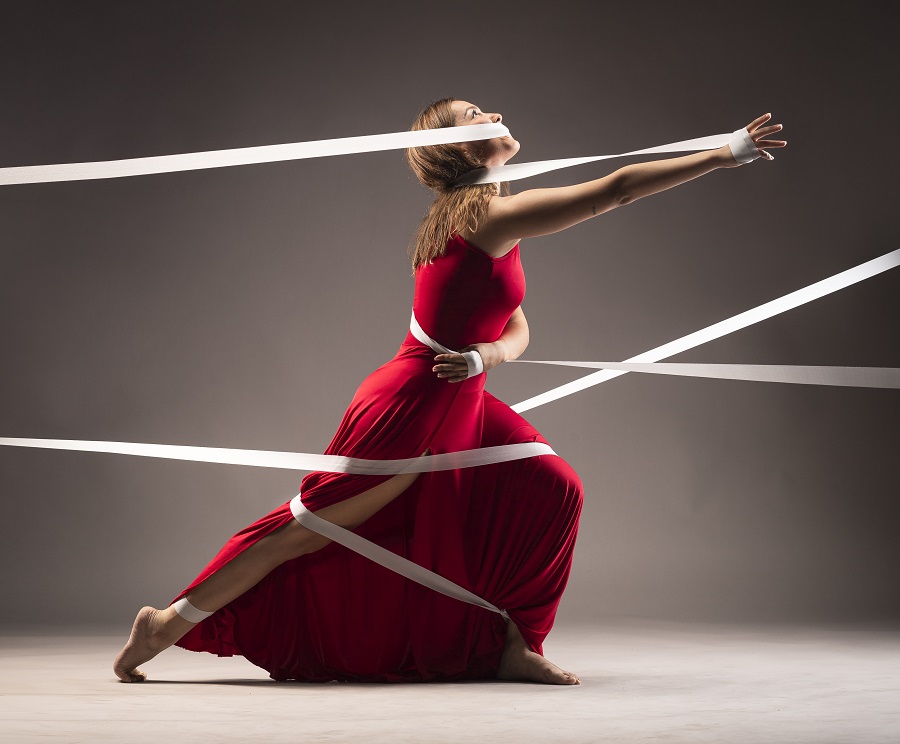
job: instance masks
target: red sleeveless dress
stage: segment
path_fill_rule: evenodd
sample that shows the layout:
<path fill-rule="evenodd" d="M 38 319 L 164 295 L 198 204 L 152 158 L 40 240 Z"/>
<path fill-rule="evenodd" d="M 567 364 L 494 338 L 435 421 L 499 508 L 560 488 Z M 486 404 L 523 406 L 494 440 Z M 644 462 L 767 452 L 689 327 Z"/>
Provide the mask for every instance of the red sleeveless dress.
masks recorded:
<path fill-rule="evenodd" d="M 414 583 L 341 546 L 332 544 L 320 551 L 283 563 L 261 582 L 193 628 L 176 645 L 226 656 L 241 654 L 279 680 L 436 681 L 495 677 L 504 644 L 507 623 L 497 614 L 444 596 Z M 551 628 L 570 570 L 582 500 L 582 484 L 573 469 L 559 456 L 545 455 L 513 462 L 420 475 L 412 486 L 355 532 L 442 575 L 507 611 L 532 649 L 540 653 L 542 641 Z M 408 333 L 395 356 L 367 377 L 357 391 L 326 453 L 370 459 L 416 458 L 429 448 L 434 454 L 510 443 L 546 441 L 527 421 L 485 390 L 485 373 L 454 384 L 433 374 L 435 352 Z M 448 241 L 445 254 L 417 270 L 413 310 L 424 331 L 449 349 L 497 339 L 526 294 L 518 246 L 497 260 L 457 236 Z M 360 493 L 391 477 L 314 472 L 303 478 L 300 491 L 303 504 L 312 512 Z M 288 502 L 232 537 L 181 597 L 251 544 L 293 519 Z"/>

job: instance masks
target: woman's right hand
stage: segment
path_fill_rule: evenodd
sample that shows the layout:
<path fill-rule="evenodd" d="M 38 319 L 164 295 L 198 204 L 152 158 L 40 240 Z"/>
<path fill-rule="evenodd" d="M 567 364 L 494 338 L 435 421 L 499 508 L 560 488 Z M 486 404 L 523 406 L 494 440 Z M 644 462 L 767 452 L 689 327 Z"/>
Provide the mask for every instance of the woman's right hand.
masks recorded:
<path fill-rule="evenodd" d="M 783 140 L 770 140 L 765 138 L 783 129 L 782 124 L 767 124 L 772 118 L 772 114 L 768 113 L 753 120 L 746 128 L 748 133 L 761 154 L 762 157 L 768 160 L 774 160 L 773 156 L 766 151 L 769 149 L 786 147 L 787 142 Z M 719 149 L 724 167 L 737 167 L 742 164 L 736 161 L 728 144 Z"/>

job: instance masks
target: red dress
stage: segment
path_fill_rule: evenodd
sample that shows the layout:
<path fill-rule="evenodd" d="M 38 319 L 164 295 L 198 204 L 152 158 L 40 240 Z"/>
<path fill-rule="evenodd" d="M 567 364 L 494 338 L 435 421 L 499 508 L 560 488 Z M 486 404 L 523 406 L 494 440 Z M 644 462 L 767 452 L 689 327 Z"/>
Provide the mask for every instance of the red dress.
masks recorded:
<path fill-rule="evenodd" d="M 412 582 L 333 542 L 326 549 L 283 563 L 254 587 L 197 625 L 176 644 L 184 648 L 227 656 L 240 654 L 278 679 L 395 681 L 494 678 L 504 644 L 507 623 L 497 614 L 447 597 Z M 569 575 L 582 500 L 582 485 L 575 471 L 559 456 L 545 455 L 512 462 L 420 475 L 411 487 L 357 529 L 357 533 L 444 576 L 507 611 L 532 649 L 540 653 Z M 454 384 L 432 373 L 435 353 L 409 334 L 394 357 L 366 378 L 355 395 L 326 453 L 362 458 L 389 459 L 417 457 L 430 448 L 434 454 L 495 445 L 546 440 L 523 418 L 485 390 L 485 373 Z M 497 260 L 457 236 L 449 240 L 445 254 L 417 271 L 413 309 L 421 327 L 433 338 L 452 349 L 497 339 L 526 294 L 518 246 Z M 314 472 L 302 479 L 301 492 L 304 505 L 312 512 L 363 492 L 390 477 Z M 234 536 L 179 598 L 257 540 L 294 519 L 288 502 Z"/>

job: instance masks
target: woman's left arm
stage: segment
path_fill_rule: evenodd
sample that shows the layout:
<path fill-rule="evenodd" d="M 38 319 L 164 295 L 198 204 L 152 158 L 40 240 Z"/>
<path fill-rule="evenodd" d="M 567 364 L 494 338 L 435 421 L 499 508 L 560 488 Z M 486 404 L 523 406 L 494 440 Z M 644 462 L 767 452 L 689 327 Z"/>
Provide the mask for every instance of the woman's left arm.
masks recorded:
<path fill-rule="evenodd" d="M 492 198 L 486 216 L 476 238 L 479 246 L 488 251 L 495 245 L 507 250 L 520 239 L 551 234 L 647 196 L 672 188 L 718 169 L 739 166 L 728 144 L 720 148 L 668 159 L 628 165 L 603 178 L 570 186 L 528 190 L 512 196 Z M 782 129 L 781 125 L 765 125 L 771 118 L 767 113 L 751 122 L 746 129 L 754 144 L 767 159 L 772 158 L 763 148 L 778 148 L 786 145 L 786 141 L 764 139 Z"/>
<path fill-rule="evenodd" d="M 473 344 L 459 351 L 477 350 L 482 358 L 485 372 L 506 361 L 518 358 L 527 348 L 529 341 L 529 331 L 527 321 L 520 305 L 512 314 L 501 335 L 495 342 Z M 433 370 L 439 378 L 445 378 L 449 382 L 461 382 L 467 378 L 467 365 L 461 354 L 440 354 L 435 357 L 435 363 Z"/>

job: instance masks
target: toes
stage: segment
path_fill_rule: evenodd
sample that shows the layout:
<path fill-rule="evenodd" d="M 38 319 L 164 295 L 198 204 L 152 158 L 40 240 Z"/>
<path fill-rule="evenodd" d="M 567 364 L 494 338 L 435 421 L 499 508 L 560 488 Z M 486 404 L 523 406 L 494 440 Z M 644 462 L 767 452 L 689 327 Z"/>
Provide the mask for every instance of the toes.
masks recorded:
<path fill-rule="evenodd" d="M 551 669 L 548 669 L 547 682 L 566 685 L 576 685 L 580 684 L 579 678 L 574 674 L 551 665 Z"/>
<path fill-rule="evenodd" d="M 121 682 L 126 683 L 133 683 L 145 681 L 146 677 L 145 673 L 137 669 L 126 670 L 118 667 L 114 667 L 114 672 Z"/>

